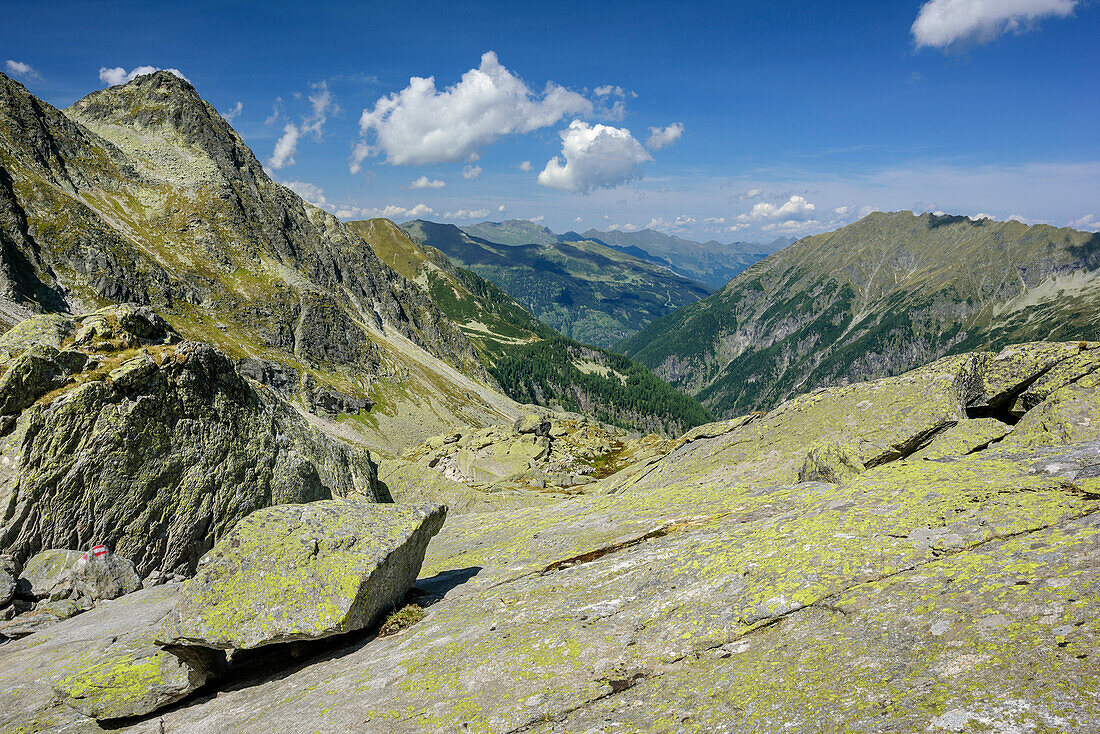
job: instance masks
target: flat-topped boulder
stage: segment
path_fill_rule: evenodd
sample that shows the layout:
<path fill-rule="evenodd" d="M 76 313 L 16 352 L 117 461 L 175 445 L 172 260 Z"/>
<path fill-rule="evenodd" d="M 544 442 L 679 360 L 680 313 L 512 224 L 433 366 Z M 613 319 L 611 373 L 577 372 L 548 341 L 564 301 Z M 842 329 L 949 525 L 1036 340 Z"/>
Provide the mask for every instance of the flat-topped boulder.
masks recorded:
<path fill-rule="evenodd" d="M 356 500 L 334 500 L 270 507 L 250 514 L 202 560 L 198 574 L 183 587 L 176 608 L 167 616 L 157 637 L 161 643 L 219 648 L 247 649 L 275 643 L 323 638 L 367 627 L 394 608 L 417 579 L 429 540 L 441 529 L 446 516 L 446 506 L 377 504 Z"/>

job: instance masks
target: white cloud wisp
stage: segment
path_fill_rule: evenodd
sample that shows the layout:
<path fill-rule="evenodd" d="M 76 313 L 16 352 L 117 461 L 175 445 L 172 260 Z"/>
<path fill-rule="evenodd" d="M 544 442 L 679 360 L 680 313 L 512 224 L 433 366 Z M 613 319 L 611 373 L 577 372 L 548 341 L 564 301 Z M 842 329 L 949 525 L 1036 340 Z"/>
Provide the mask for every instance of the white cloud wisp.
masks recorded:
<path fill-rule="evenodd" d="M 1079 0 L 931 0 L 923 5 L 911 29 L 917 47 L 945 48 L 957 43 L 967 41 L 985 43 L 1005 33 L 1013 32 L 1017 33 L 1034 27 L 1040 19 L 1051 16 L 1064 18 L 1072 14 Z"/>

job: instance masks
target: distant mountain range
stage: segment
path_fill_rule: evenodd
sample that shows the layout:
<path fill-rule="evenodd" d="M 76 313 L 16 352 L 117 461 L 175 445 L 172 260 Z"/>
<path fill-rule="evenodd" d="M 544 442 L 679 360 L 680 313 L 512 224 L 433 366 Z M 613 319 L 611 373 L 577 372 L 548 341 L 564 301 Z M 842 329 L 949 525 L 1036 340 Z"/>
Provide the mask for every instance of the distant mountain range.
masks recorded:
<path fill-rule="evenodd" d="M 524 305 L 537 318 L 568 337 L 582 343 L 606 347 L 637 331 L 654 319 L 707 296 L 710 289 L 657 264 L 593 240 L 558 241 L 547 229 L 539 235 L 538 226 L 528 222 L 504 223 L 515 238 L 526 239 L 528 234 L 542 237 L 542 243 L 505 244 L 472 235 L 453 225 L 416 220 L 401 225 L 417 243 L 438 249 L 460 267 L 476 272 Z"/>
<path fill-rule="evenodd" d="M 750 265 L 794 242 L 794 238 L 782 237 L 765 244 L 745 242 L 721 243 L 713 240 L 702 243 L 649 229 L 631 232 L 617 230 L 605 231 L 590 229 L 581 234 L 571 231 L 558 235 L 546 227 L 527 220 L 506 220 L 501 222 L 483 222 L 462 227 L 467 234 L 496 243 L 512 245 L 535 244 L 549 245 L 565 242 L 595 241 L 654 264 L 661 265 L 686 278 L 699 282 L 713 290 L 721 287 Z"/>
<path fill-rule="evenodd" d="M 791 395 L 819 387 L 896 374 L 946 355 L 1034 340 L 1100 339 L 1100 234 L 963 217 L 897 212 L 874 214 L 834 232 L 808 237 L 750 267 L 712 296 L 655 321 L 614 347 L 696 397 L 719 416 L 772 408 Z"/>
<path fill-rule="evenodd" d="M 400 227 L 385 219 L 348 222 L 348 226 L 366 240 L 381 260 L 407 279 L 418 284 L 474 345 L 487 368 L 509 396 L 524 403 L 560 406 L 568 410 L 588 413 L 606 422 L 633 429 L 676 434 L 712 418 L 695 400 L 675 390 L 642 366 L 625 357 L 567 339 L 532 316 L 519 302 L 474 272 L 454 265 L 443 252 L 431 246 L 417 244 Z"/>

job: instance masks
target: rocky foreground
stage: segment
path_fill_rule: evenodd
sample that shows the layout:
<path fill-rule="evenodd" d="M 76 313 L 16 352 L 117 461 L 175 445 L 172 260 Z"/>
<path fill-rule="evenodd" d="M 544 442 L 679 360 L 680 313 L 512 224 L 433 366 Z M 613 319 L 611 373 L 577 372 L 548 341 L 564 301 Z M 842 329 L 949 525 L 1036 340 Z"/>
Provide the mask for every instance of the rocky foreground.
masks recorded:
<path fill-rule="evenodd" d="M 413 595 L 424 609 L 423 618 L 394 635 L 378 636 L 377 621 L 345 635 L 234 651 L 221 678 L 200 684 L 182 701 L 139 717 L 98 721 L 65 699 L 65 682 L 118 640 L 167 629 L 182 597 L 177 583 L 145 588 L 0 647 L 0 727 L 3 731 L 268 732 L 758 732 L 885 731 L 1100 732 L 1100 667 L 1097 660 L 1100 601 L 1100 343 L 1039 343 L 946 358 L 898 377 L 822 390 L 790 400 L 774 410 L 699 427 L 653 455 L 598 481 L 569 486 L 569 495 L 529 484 L 541 468 L 504 465 L 512 496 L 525 491 L 538 501 L 497 504 L 470 499 L 494 496 L 494 483 L 464 484 L 442 476 L 448 469 L 490 466 L 546 436 L 512 427 L 486 439 L 441 436 L 379 474 L 393 497 L 423 499 L 437 487 L 464 487 L 466 501 L 430 543 Z"/>

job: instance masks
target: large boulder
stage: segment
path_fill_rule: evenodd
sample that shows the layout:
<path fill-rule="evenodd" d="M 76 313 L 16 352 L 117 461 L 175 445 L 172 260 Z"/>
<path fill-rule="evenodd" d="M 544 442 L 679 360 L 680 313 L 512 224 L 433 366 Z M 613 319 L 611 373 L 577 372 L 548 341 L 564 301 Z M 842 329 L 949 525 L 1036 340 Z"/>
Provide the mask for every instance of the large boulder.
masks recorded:
<path fill-rule="evenodd" d="M 20 593 L 38 598 L 67 594 L 71 589 L 71 572 L 74 566 L 82 557 L 82 552 L 62 549 L 48 549 L 37 554 L 27 561 L 19 578 L 20 586 Z"/>
<path fill-rule="evenodd" d="M 274 392 L 242 378 L 228 357 L 204 343 L 182 342 L 153 311 L 118 306 L 71 320 L 74 344 L 60 351 L 50 345 L 15 357 L 0 385 L 0 403 L 24 408 L 0 445 L 0 548 L 7 548 L 20 563 L 44 548 L 85 547 L 101 542 L 135 563 L 141 578 L 153 572 L 190 575 L 199 559 L 244 516 L 263 507 L 354 495 L 374 500 L 377 488 L 375 466 L 366 451 L 324 435 Z M 37 368 L 36 374 L 61 376 L 51 382 L 7 376 L 40 361 L 54 366 Z M 28 403 L 28 396 L 41 394 L 45 386 L 53 391 Z"/>
<path fill-rule="evenodd" d="M 177 606 L 165 620 L 157 639 L 165 644 L 247 649 L 269 644 L 327 637 L 367 627 L 398 603 L 417 578 L 429 540 L 442 528 L 447 508 L 442 505 L 379 505 L 356 500 L 333 500 L 300 505 L 284 505 L 260 510 L 248 516 L 203 559 L 199 573 L 183 587 Z"/>

